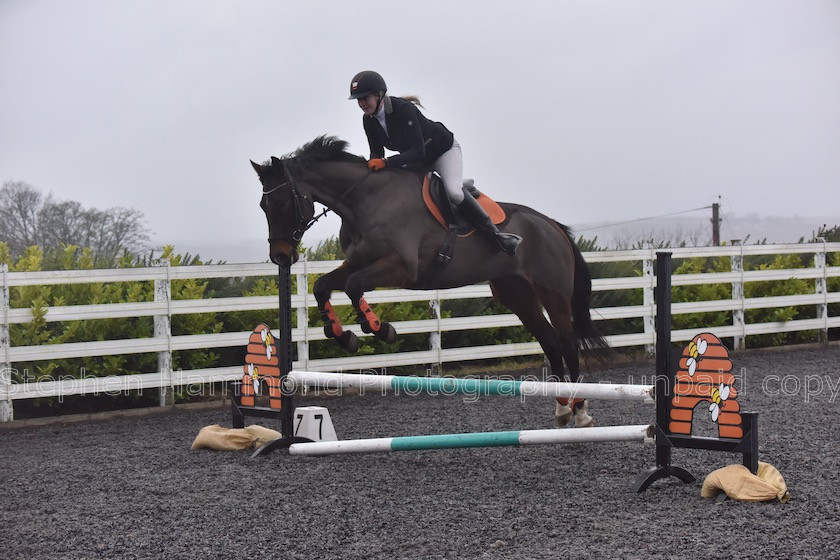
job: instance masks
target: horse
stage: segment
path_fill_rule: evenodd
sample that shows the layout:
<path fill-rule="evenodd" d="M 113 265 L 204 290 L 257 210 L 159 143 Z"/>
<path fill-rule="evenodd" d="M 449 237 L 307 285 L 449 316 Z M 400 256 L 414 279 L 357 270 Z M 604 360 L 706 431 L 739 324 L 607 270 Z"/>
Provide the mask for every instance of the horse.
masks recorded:
<path fill-rule="evenodd" d="M 343 290 L 349 297 L 363 331 L 389 343 L 397 338 L 394 326 L 380 320 L 363 298 L 365 292 L 381 287 L 423 290 L 451 288 L 489 281 L 493 298 L 517 315 L 526 329 L 539 341 L 554 375 L 563 380 L 565 362 L 570 383 L 579 381 L 579 352 L 597 357 L 609 348 L 590 318 L 591 280 L 589 269 L 568 227 L 528 207 L 509 203 L 498 203 L 507 216 L 498 229 L 518 233 L 524 240 L 513 258 L 499 250 L 494 240 L 478 234 L 457 239 L 453 258 L 444 267 L 435 261 L 448 233 L 427 210 L 421 194 L 422 172 L 388 168 L 371 173 L 364 158 L 347 152 L 348 143 L 333 136 L 320 136 L 281 158 L 274 157 L 260 165 L 250 161 L 262 185 L 261 207 L 267 217 L 270 261 L 286 268 L 298 260 L 298 245 L 307 229 L 316 221 L 314 202 L 318 202 L 341 217 L 339 241 L 346 258 L 338 268 L 316 279 L 313 290 L 326 335 L 351 353 L 359 349 L 356 334 L 342 327 L 329 301 L 333 290 Z M 574 413 L 576 428 L 595 424 L 584 399 L 558 399 L 555 411 L 558 426 L 564 426 Z"/>

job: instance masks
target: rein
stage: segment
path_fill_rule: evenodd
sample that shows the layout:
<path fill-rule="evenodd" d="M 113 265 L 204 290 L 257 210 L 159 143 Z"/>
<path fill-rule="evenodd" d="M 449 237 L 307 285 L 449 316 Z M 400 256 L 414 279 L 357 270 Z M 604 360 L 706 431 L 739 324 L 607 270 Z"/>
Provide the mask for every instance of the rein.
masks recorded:
<path fill-rule="evenodd" d="M 368 178 L 373 172 L 372 170 L 368 170 L 368 172 L 352 185 L 333 202 L 334 205 L 340 201 L 348 195 L 358 186 Z M 306 227 L 307 230 L 316 222 L 321 218 L 331 211 L 332 209 L 325 205 L 325 209 L 317 216 L 310 220 Z"/>

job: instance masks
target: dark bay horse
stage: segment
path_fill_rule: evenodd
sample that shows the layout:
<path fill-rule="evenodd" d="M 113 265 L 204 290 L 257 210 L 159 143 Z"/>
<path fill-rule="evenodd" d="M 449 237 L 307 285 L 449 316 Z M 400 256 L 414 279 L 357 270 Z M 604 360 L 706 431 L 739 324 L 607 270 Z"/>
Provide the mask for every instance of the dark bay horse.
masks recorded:
<path fill-rule="evenodd" d="M 415 172 L 387 168 L 374 174 L 367 169 L 364 158 L 347 153 L 347 143 L 334 137 L 321 136 L 281 159 L 275 157 L 261 165 L 251 162 L 263 186 L 261 206 L 267 216 L 271 262 L 287 267 L 298 260 L 297 245 L 315 215 L 314 200 L 341 216 L 340 243 L 347 257 L 339 267 L 316 280 L 313 290 L 327 335 L 351 353 L 359 348 L 355 334 L 341 327 L 329 301 L 333 290 L 344 290 L 357 312 L 362 330 L 390 343 L 397 336 L 392 326 L 379 320 L 362 295 L 378 287 L 418 289 L 438 289 L 463 286 L 488 281 L 495 299 L 515 313 L 540 344 L 556 377 L 563 379 L 565 361 L 570 382 L 579 380 L 579 350 L 598 350 L 607 346 L 590 319 L 591 280 L 587 265 L 566 227 L 530 208 L 516 204 L 500 203 L 508 218 L 498 228 L 521 235 L 524 239 L 514 258 L 500 251 L 494 240 L 479 234 L 457 239 L 452 260 L 442 269 L 435 264 L 435 258 L 448 233 L 425 208 L 421 193 L 422 176 Z M 574 410 L 576 426 L 593 425 L 584 400 L 558 400 L 556 414 L 559 425 L 565 425 Z"/>

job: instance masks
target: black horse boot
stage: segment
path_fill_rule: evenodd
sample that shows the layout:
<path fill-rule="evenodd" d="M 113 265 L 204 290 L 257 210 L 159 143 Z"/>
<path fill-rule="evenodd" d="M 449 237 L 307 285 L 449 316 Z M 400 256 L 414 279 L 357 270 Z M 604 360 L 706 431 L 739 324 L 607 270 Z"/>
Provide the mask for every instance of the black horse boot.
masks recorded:
<path fill-rule="evenodd" d="M 464 200 L 457 206 L 463 217 L 473 226 L 481 230 L 494 236 L 501 249 L 513 257 L 523 238 L 515 234 L 501 232 L 496 226 L 475 198 L 470 194 L 465 192 Z"/>

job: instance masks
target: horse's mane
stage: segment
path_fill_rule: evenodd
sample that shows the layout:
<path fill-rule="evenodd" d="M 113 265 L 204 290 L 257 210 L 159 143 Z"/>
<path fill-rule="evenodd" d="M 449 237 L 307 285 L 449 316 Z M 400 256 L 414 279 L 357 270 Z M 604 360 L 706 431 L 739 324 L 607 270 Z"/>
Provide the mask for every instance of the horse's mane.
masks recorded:
<path fill-rule="evenodd" d="M 366 158 L 346 152 L 349 143 L 334 136 L 322 135 L 300 147 L 292 153 L 286 155 L 281 158 L 288 170 L 296 174 L 314 162 L 341 162 L 364 163 Z"/>

